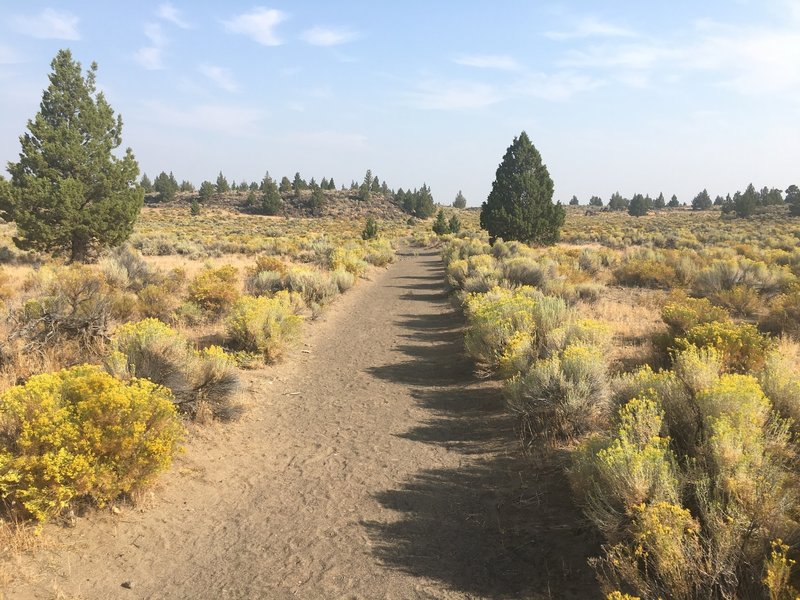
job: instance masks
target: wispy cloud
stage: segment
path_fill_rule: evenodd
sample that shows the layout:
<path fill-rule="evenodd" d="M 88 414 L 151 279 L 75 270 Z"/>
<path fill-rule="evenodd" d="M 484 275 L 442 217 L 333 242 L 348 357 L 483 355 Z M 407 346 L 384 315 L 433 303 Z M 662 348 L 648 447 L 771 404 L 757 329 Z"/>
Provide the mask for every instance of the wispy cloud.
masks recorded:
<path fill-rule="evenodd" d="M 409 99 L 412 106 L 416 108 L 428 110 L 471 110 L 485 108 L 501 101 L 505 98 L 495 86 L 479 82 L 454 80 L 456 81 L 449 81 L 428 80 L 420 83 L 415 90 L 409 93 Z"/>
<path fill-rule="evenodd" d="M 482 55 L 464 55 L 454 58 L 453 62 L 460 65 L 484 69 L 488 69 L 508 71 L 515 71 L 521 69 L 521 65 L 512 57 L 505 55 Z"/>
<path fill-rule="evenodd" d="M 134 55 L 134 59 L 139 65 L 148 70 L 159 70 L 164 69 L 163 54 L 168 41 L 161 27 L 158 23 L 150 23 L 145 25 L 144 33 L 150 42 L 150 45 L 140 48 Z"/>
<path fill-rule="evenodd" d="M 233 137 L 253 137 L 259 134 L 259 128 L 266 114 L 263 110 L 246 107 L 228 105 L 208 104 L 199 105 L 192 107 L 179 107 L 171 106 L 158 102 L 149 102 L 144 105 L 150 118 L 163 126 L 206 131 Z"/>
<path fill-rule="evenodd" d="M 368 138 L 364 134 L 337 131 L 323 130 L 324 131 L 302 132 L 289 133 L 279 137 L 277 141 L 281 143 L 299 146 L 303 148 L 320 148 L 320 147 L 332 149 L 347 150 L 362 149 L 367 147 L 368 143 Z"/>
<path fill-rule="evenodd" d="M 346 28 L 333 28 L 316 26 L 301 33 L 301 39 L 309 44 L 317 46 L 334 46 L 350 42 L 355 40 L 359 37 L 357 32 Z"/>
<path fill-rule="evenodd" d="M 0 45 L 0 65 L 8 65 L 21 63 L 23 61 L 21 55 L 14 49 L 8 46 Z"/>
<path fill-rule="evenodd" d="M 81 36 L 78 30 L 79 18 L 71 13 L 59 11 L 50 8 L 46 8 L 37 14 L 29 16 L 23 15 L 16 16 L 12 20 L 12 24 L 16 31 L 25 35 L 41 39 L 81 40 Z"/>
<path fill-rule="evenodd" d="M 563 71 L 552 73 L 538 73 L 530 74 L 521 80 L 513 84 L 510 89 L 512 95 L 537 98 L 555 102 L 568 100 L 577 94 L 590 91 L 603 86 L 603 81 L 599 78 L 572 72 Z"/>
<path fill-rule="evenodd" d="M 576 23 L 574 27 L 565 31 L 549 31 L 544 34 L 549 39 L 560 41 L 580 38 L 597 37 L 638 37 L 637 33 L 627 28 L 620 26 L 592 17 L 585 17 Z"/>
<path fill-rule="evenodd" d="M 228 92 L 234 93 L 239 91 L 239 86 L 228 69 L 217 66 L 204 64 L 198 67 L 198 71 L 214 83 L 218 87 Z"/>
<path fill-rule="evenodd" d="M 182 29 L 190 29 L 191 25 L 184 19 L 180 11 L 175 6 L 170 3 L 165 3 L 158 6 L 157 13 L 156 13 L 158 17 L 171 23 Z"/>
<path fill-rule="evenodd" d="M 248 12 L 243 13 L 223 22 L 225 28 L 228 32 L 246 35 L 258 43 L 267 46 L 277 46 L 283 43 L 276 33 L 275 28 L 286 19 L 285 13 L 275 9 L 268 9 L 261 7 L 257 7 Z"/>

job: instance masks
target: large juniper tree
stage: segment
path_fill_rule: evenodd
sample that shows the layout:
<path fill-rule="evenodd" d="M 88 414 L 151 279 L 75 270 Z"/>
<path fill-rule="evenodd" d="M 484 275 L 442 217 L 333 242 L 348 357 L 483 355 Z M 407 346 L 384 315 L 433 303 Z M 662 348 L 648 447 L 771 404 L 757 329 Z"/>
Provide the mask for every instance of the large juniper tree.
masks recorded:
<path fill-rule="evenodd" d="M 140 169 L 129 147 L 120 158 L 113 153 L 121 144 L 122 119 L 113 110 L 96 86 L 97 66 L 94 62 L 84 76 L 80 63 L 73 60 L 70 50 L 60 50 L 51 63 L 50 84 L 43 94 L 39 112 L 27 124 L 27 132 L 20 137 L 21 146 L 20 161 L 7 165 L 12 180 L 0 197 L 0 211 L 4 219 L 16 221 L 17 233 L 13 241 L 19 248 L 53 252 L 67 252 L 72 261 L 84 261 L 100 247 L 118 245 L 130 236 L 143 202 L 144 190 L 136 183 Z"/>
<path fill-rule="evenodd" d="M 496 172 L 495 180 L 488 198 L 482 205 L 480 220 L 481 227 L 488 231 L 491 239 L 499 238 L 544 244 L 552 244 L 558 241 L 561 227 L 565 218 L 565 209 L 560 203 L 554 204 L 552 200 L 554 188 L 552 179 L 537 150 L 523 130 L 518 138 L 514 138 Z"/>

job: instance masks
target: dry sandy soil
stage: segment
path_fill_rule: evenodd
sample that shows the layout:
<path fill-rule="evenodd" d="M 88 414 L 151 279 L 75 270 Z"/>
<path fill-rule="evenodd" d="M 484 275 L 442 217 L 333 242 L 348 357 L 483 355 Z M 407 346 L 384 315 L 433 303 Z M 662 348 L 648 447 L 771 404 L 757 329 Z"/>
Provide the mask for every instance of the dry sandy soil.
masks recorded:
<path fill-rule="evenodd" d="M 78 519 L 72 528 L 50 525 L 44 535 L 52 542 L 32 555 L 18 556 L 7 598 L 210 598 L 311 598 L 591 598 L 600 596 L 585 558 L 597 552 L 596 541 L 581 525 L 556 458 L 522 458 L 496 382 L 475 380 L 462 349 L 462 318 L 450 304 L 439 259 L 433 251 L 403 255 L 397 263 L 343 296 L 321 320 L 306 326 L 305 344 L 279 366 L 245 374 L 247 411 L 240 421 L 196 430 L 185 453 L 150 496 L 135 507 L 122 507 L 120 514 L 98 510 Z"/>

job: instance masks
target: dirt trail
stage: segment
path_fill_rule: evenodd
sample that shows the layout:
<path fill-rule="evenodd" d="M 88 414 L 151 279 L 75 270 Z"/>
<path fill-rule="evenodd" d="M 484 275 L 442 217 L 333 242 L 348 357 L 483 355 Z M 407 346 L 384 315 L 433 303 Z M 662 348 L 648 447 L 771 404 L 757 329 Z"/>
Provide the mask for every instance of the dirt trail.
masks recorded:
<path fill-rule="evenodd" d="M 469 362 L 463 357 L 461 317 L 449 304 L 440 261 L 433 251 L 401 256 L 397 263 L 339 299 L 322 321 L 307 326 L 305 348 L 294 353 L 282 366 L 245 374 L 249 407 L 242 421 L 201 430 L 149 499 L 139 508 L 123 508 L 120 515 L 98 512 L 79 520 L 74 528 L 49 532 L 58 545 L 19 560 L 16 580 L 7 591 L 8 598 L 359 598 L 586 598 L 598 594 L 585 558 L 595 550 L 589 537 L 581 532 L 559 469 L 520 458 L 511 423 L 504 414 L 497 383 L 474 381 Z"/>

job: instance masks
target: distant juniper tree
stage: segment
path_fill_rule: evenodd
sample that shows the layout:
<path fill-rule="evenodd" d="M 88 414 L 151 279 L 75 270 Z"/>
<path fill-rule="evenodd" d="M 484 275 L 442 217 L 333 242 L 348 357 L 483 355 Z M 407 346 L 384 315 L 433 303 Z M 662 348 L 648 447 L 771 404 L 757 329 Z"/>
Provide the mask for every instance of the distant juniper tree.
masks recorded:
<path fill-rule="evenodd" d="M 221 194 L 228 192 L 230 189 L 229 183 L 221 171 L 220 172 L 216 180 L 216 193 Z"/>
<path fill-rule="evenodd" d="M 717 195 L 714 200 L 713 203 L 714 206 L 722 206 L 724 203 L 724 199 L 721 195 Z"/>
<path fill-rule="evenodd" d="M 159 202 L 170 202 L 174 199 L 179 187 L 174 175 L 170 171 L 169 175 L 162 171 L 156 178 L 153 183 L 153 190 L 159 194 Z"/>
<path fill-rule="evenodd" d="M 333 178 L 331 178 L 328 183 L 328 185 L 327 189 L 330 190 L 336 190 L 336 186 L 335 182 Z"/>
<path fill-rule="evenodd" d="M 576 195 L 573 195 L 569 202 L 569 205 L 574 206 L 575 206 L 579 205 L 579 201 Z"/>
<path fill-rule="evenodd" d="M 329 189 L 329 185 L 328 181 L 326 177 L 323 177 L 321 181 L 320 182 L 320 187 L 324 190 L 325 190 Z"/>
<path fill-rule="evenodd" d="M 751 216 L 755 211 L 759 204 L 759 195 L 752 183 L 749 184 L 744 193 L 737 192 L 734 196 L 733 200 L 734 206 L 734 211 L 738 217 L 742 218 Z"/>
<path fill-rule="evenodd" d="M 371 186 L 370 191 L 374 193 L 380 193 L 381 189 L 380 182 L 378 177 L 373 177 Z"/>
<path fill-rule="evenodd" d="M 435 203 L 430 188 L 424 183 L 420 190 L 415 193 L 416 197 L 415 208 L 415 216 L 424 219 L 431 217 L 435 210 Z"/>
<path fill-rule="evenodd" d="M 437 216 L 432 226 L 432 231 L 438 235 L 442 235 L 448 232 L 448 225 L 443 209 L 439 209 Z"/>
<path fill-rule="evenodd" d="M 675 208 L 680 206 L 679 200 L 675 194 L 673 194 L 670 200 L 667 205 L 670 208 Z"/>
<path fill-rule="evenodd" d="M 315 185 L 312 191 L 309 203 L 313 215 L 318 216 L 322 213 L 323 208 L 325 204 L 325 196 L 323 191 L 320 187 Z"/>
<path fill-rule="evenodd" d="M 368 240 L 377 238 L 379 234 L 379 226 L 373 216 L 369 216 L 366 221 L 365 227 L 362 231 L 362 240 Z"/>
<path fill-rule="evenodd" d="M 590 206 L 602 207 L 603 203 L 602 199 L 598 196 L 594 195 L 590 198 L 589 203 Z"/>
<path fill-rule="evenodd" d="M 453 207 L 457 208 L 462 209 L 466 208 L 467 201 L 461 190 L 459 190 L 453 202 Z"/>
<path fill-rule="evenodd" d="M 713 203 L 706 189 L 704 189 L 696 195 L 692 201 L 692 210 L 698 211 L 699 210 L 707 210 L 712 207 Z"/>
<path fill-rule="evenodd" d="M 207 180 L 202 182 L 199 191 L 199 198 L 200 202 L 207 202 L 213 196 L 216 191 L 216 186 L 210 181 Z"/>
<path fill-rule="evenodd" d="M 723 200 L 721 207 L 721 212 L 727 215 L 735 212 L 735 204 L 733 199 L 730 194 L 726 194 L 726 196 Z"/>
<path fill-rule="evenodd" d="M 312 190 L 318 187 L 319 187 L 314 177 L 312 177 L 308 183 L 308 187 Z"/>
<path fill-rule="evenodd" d="M 281 210 L 283 202 L 277 185 L 267 172 L 261 182 L 260 189 L 262 193 L 261 200 L 261 206 L 262 210 L 265 214 L 272 215 L 278 214 Z"/>
<path fill-rule="evenodd" d="M 190 205 L 190 215 L 192 216 L 196 216 L 200 214 L 201 212 L 201 207 L 199 203 L 197 198 L 193 198 Z"/>
<path fill-rule="evenodd" d="M 192 192 L 196 191 L 194 186 L 191 182 L 187 180 L 183 180 L 179 186 L 179 190 L 182 192 Z"/>
<path fill-rule="evenodd" d="M 608 204 L 608 209 L 614 211 L 620 211 L 627 210 L 629 205 L 629 200 L 625 198 L 617 191 L 610 198 Z"/>
<path fill-rule="evenodd" d="M 259 184 L 256 182 L 254 181 L 249 184 L 249 190 L 252 191 L 259 191 Z"/>
<path fill-rule="evenodd" d="M 789 206 L 790 215 L 795 216 L 800 216 L 800 189 L 797 185 L 793 184 L 786 189 L 785 203 Z"/>
<path fill-rule="evenodd" d="M 770 189 L 765 187 L 761 190 L 760 197 L 760 204 L 763 206 L 779 206 L 784 204 L 784 199 L 781 190 L 774 188 Z"/>
<path fill-rule="evenodd" d="M 383 180 L 380 187 L 380 192 L 385 195 L 389 194 L 390 192 L 389 188 L 385 180 Z"/>
<path fill-rule="evenodd" d="M 284 193 L 288 193 L 292 191 L 292 183 L 287 176 L 283 176 L 280 182 L 279 188 L 279 192 Z"/>
<path fill-rule="evenodd" d="M 140 184 L 145 193 L 153 193 L 153 184 L 145 172 L 140 180 Z"/>
<path fill-rule="evenodd" d="M 74 61 L 70 50 L 59 50 L 52 62 L 48 88 L 44 90 L 38 112 L 27 124 L 27 132 L 20 136 L 21 149 L 18 162 L 9 163 L 10 182 L 0 187 L 0 217 L 16 223 L 15 245 L 24 250 L 66 253 L 71 261 L 86 261 L 97 250 L 118 245 L 129 237 L 143 204 L 144 191 L 138 183 L 139 166 L 130 148 L 120 155 L 114 151 L 121 146 L 122 121 L 96 87 L 97 63 L 92 63 L 85 76 L 79 62 Z"/>
<path fill-rule="evenodd" d="M 461 223 L 459 218 L 457 214 L 453 213 L 450 218 L 448 222 L 448 229 L 450 233 L 455 234 L 459 233 L 461 229 Z"/>
<path fill-rule="evenodd" d="M 628 208 L 628 213 L 633 216 L 637 216 L 637 217 L 646 215 L 652 207 L 652 201 L 649 197 L 645 197 L 640 194 L 635 194 L 630 201 Z"/>
<path fill-rule="evenodd" d="M 666 204 L 666 202 L 663 193 L 660 193 L 658 197 L 654 200 L 653 205 L 654 208 L 659 210 L 665 208 Z"/>
<path fill-rule="evenodd" d="M 370 192 L 372 188 L 373 177 L 370 169 L 368 169 L 366 173 L 363 181 L 359 189 L 359 200 L 364 201 L 368 201 L 370 198 Z"/>

